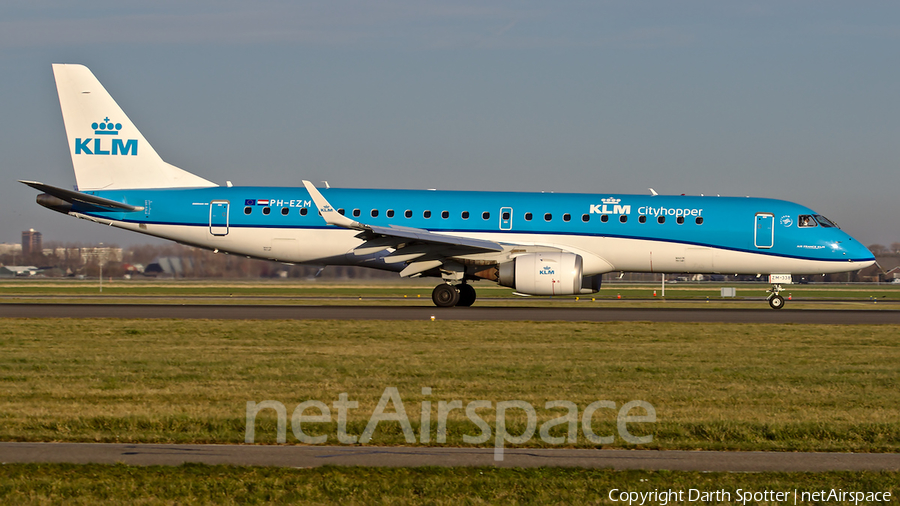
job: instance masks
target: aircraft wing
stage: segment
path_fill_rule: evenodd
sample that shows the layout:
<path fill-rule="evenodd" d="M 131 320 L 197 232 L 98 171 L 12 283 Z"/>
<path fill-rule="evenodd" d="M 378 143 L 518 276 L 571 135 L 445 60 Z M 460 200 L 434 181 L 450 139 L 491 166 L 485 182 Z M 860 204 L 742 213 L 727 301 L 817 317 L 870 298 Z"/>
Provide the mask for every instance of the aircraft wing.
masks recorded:
<path fill-rule="evenodd" d="M 388 237 L 407 240 L 412 240 L 424 243 L 432 243 L 460 248 L 476 250 L 479 252 L 496 252 L 503 251 L 503 247 L 496 242 L 485 240 L 469 238 L 459 236 L 439 234 L 422 229 L 396 226 L 393 225 L 389 227 L 373 226 L 367 226 L 366 230 L 375 236 Z"/>
<path fill-rule="evenodd" d="M 76 191 L 56 187 L 33 181 L 20 180 L 21 183 L 70 203 L 80 203 L 103 208 L 108 210 L 125 211 L 142 211 L 144 206 L 135 206 L 120 202 Z"/>
<path fill-rule="evenodd" d="M 450 257 L 471 254 L 500 252 L 505 249 L 498 242 L 437 233 L 422 229 L 397 226 L 393 225 L 388 227 L 367 225 L 351 219 L 337 212 L 311 182 L 304 180 L 303 183 L 327 224 L 360 231 L 357 237 L 366 241 L 354 250 L 354 254 L 361 255 L 373 253 L 390 248 L 396 250 L 383 258 L 386 263 L 408 262 L 408 266 L 401 272 L 401 276 L 411 276 L 442 265 L 445 259 Z"/>

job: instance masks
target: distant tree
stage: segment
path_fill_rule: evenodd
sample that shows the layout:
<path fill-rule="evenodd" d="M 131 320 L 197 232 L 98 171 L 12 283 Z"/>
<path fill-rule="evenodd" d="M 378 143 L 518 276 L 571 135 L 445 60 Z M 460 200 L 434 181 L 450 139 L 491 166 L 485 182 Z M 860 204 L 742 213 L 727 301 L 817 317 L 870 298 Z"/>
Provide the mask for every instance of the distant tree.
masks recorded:
<path fill-rule="evenodd" d="M 895 242 L 891 244 L 891 251 L 892 249 L 895 254 L 900 254 L 900 242 Z"/>
<path fill-rule="evenodd" d="M 874 255 L 878 256 L 882 256 L 891 253 L 884 245 L 878 244 L 873 244 L 868 246 L 868 248 Z"/>

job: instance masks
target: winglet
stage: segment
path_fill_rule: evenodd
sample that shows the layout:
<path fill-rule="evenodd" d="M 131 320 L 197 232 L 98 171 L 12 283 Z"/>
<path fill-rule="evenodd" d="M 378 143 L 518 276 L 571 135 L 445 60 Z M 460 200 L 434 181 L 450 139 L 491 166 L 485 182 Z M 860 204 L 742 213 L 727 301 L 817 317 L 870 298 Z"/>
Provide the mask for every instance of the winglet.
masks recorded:
<path fill-rule="evenodd" d="M 337 212 L 310 181 L 302 180 L 303 184 L 313 200 L 320 213 L 328 224 L 340 227 L 367 231 L 368 227 L 358 222 L 352 220 Z"/>

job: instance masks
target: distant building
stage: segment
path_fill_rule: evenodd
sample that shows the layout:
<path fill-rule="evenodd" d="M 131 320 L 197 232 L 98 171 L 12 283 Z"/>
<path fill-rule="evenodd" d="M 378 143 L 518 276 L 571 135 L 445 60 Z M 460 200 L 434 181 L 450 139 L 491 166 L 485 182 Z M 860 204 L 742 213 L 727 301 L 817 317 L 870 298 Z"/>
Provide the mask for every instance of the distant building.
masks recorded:
<path fill-rule="evenodd" d="M 87 247 L 79 249 L 83 264 L 87 264 L 94 260 L 99 263 L 120 262 L 123 257 L 123 249 L 116 247 Z"/>
<path fill-rule="evenodd" d="M 0 255 L 15 254 L 21 254 L 22 250 L 21 244 L 14 244 L 4 243 L 0 245 Z"/>
<path fill-rule="evenodd" d="M 33 276 L 42 272 L 42 270 L 34 266 L 0 266 L 0 278 L 16 277 L 29 276 Z"/>
<path fill-rule="evenodd" d="M 888 282 L 892 282 L 896 283 L 900 282 L 900 267 L 896 267 L 885 272 L 885 280 Z"/>
<path fill-rule="evenodd" d="M 33 253 L 40 254 L 43 252 L 42 243 L 42 236 L 40 232 L 36 232 L 33 228 L 22 232 L 22 254 L 28 255 Z"/>
<path fill-rule="evenodd" d="M 877 263 L 862 270 L 858 271 L 859 281 L 866 282 L 893 282 L 894 279 L 900 279 L 900 257 L 896 256 L 876 256 Z"/>
<path fill-rule="evenodd" d="M 167 257 L 160 257 L 155 260 L 146 267 L 143 272 L 146 276 L 175 277 L 184 277 L 185 267 L 186 263 L 188 267 L 193 268 L 193 260 L 190 258 L 183 258 L 172 256 Z"/>

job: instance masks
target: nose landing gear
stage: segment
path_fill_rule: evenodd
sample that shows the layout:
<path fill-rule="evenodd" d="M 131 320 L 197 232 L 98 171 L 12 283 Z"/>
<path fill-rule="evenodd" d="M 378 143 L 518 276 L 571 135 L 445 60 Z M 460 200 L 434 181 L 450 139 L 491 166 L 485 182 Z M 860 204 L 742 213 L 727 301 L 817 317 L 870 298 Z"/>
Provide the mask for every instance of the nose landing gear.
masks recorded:
<path fill-rule="evenodd" d="M 772 309 L 780 309 L 784 307 L 785 301 L 783 297 L 778 294 L 784 289 L 778 284 L 774 284 L 771 290 L 766 292 L 770 294 L 767 298 L 769 304 Z"/>
<path fill-rule="evenodd" d="M 467 307 L 472 305 L 476 299 L 476 293 L 474 288 L 470 285 L 465 283 L 455 286 L 445 283 L 443 283 L 435 287 L 432 294 L 432 299 L 435 305 L 439 307 L 449 307 L 458 306 Z"/>

